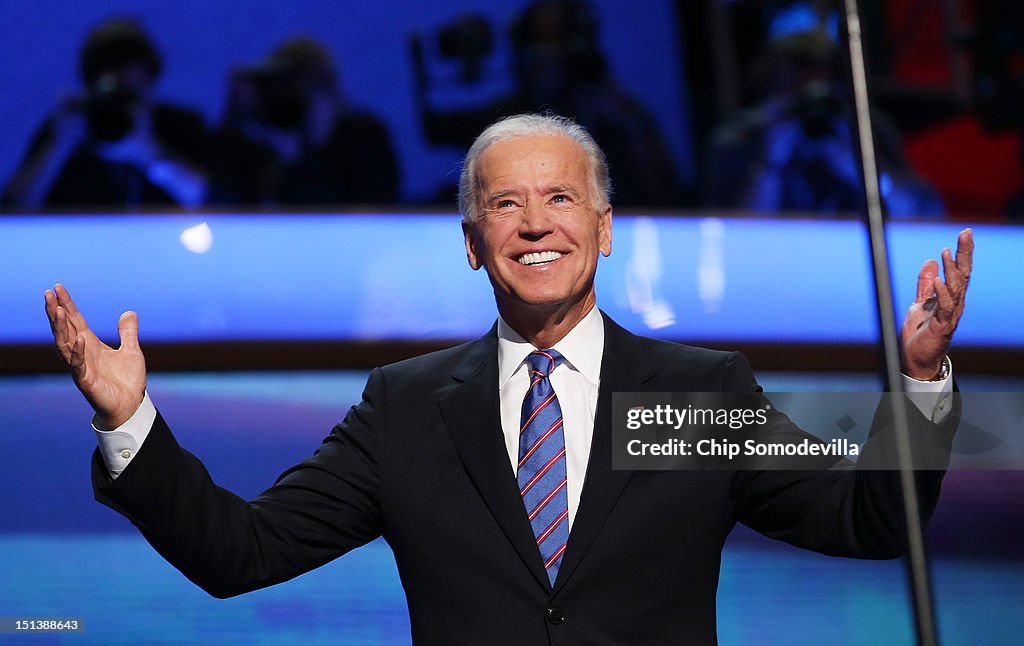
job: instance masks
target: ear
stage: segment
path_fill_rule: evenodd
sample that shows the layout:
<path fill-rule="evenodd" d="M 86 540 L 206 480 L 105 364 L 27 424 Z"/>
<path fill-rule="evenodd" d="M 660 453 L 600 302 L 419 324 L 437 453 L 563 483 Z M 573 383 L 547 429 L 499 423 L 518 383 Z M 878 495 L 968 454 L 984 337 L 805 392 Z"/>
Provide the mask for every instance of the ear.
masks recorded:
<path fill-rule="evenodd" d="M 472 224 L 469 224 L 464 221 L 462 225 L 467 254 L 467 259 L 470 265 L 473 270 L 479 270 L 482 266 L 482 255 L 478 253 L 478 244 L 476 226 Z"/>
<path fill-rule="evenodd" d="M 612 208 L 610 205 L 605 209 L 604 213 L 599 215 L 599 248 L 602 254 L 607 257 L 611 254 L 612 248 Z"/>

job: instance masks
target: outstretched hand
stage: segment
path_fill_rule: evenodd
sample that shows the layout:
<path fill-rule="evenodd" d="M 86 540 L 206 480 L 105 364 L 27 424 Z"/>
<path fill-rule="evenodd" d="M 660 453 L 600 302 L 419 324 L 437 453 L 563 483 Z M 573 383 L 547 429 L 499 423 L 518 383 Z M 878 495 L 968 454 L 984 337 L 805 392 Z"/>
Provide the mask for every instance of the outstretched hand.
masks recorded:
<path fill-rule="evenodd" d="M 98 423 L 102 429 L 113 429 L 121 425 L 131 417 L 143 400 L 146 386 L 146 372 L 144 356 L 138 343 L 138 319 L 134 312 L 124 312 L 117 323 L 121 346 L 115 350 L 101 341 L 90 329 L 65 288 L 60 284 L 45 292 L 45 307 L 58 353 L 68 367 L 76 385 L 95 410 Z"/>
<path fill-rule="evenodd" d="M 941 255 L 945 280 L 938 276 L 938 262 L 932 259 L 925 262 L 918 276 L 916 297 L 905 318 L 901 334 L 903 370 L 908 376 L 922 380 L 930 380 L 937 377 L 953 335 L 964 309 L 964 300 L 971 272 L 974 246 L 972 229 L 967 228 L 959 234 L 955 260 L 949 248 L 944 249 Z"/>

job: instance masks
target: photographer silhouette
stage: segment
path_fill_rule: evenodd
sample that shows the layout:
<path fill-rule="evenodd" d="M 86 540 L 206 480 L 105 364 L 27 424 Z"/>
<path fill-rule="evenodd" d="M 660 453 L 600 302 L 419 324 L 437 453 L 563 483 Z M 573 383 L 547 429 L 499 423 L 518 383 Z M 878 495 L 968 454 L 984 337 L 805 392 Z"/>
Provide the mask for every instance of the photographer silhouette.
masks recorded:
<path fill-rule="evenodd" d="M 205 197 L 209 142 L 204 121 L 197 112 L 153 101 L 153 89 L 162 69 L 162 60 L 155 46 L 138 23 L 129 19 L 112 19 L 99 24 L 87 35 L 79 54 L 79 71 L 86 92 L 60 103 L 34 135 L 27 154 L 4 190 L 4 204 L 22 209 L 49 206 L 196 206 Z"/>
<path fill-rule="evenodd" d="M 280 43 L 265 62 L 231 71 L 227 111 L 220 131 L 217 157 L 210 195 L 210 202 L 268 206 L 286 204 L 391 203 L 397 199 L 399 186 L 398 166 L 387 129 L 374 115 L 351 108 L 338 88 L 335 65 L 328 51 L 314 39 L 302 37 Z"/>
<path fill-rule="evenodd" d="M 479 132 L 497 117 L 522 113 L 550 111 L 571 117 L 587 129 L 604 150 L 614 174 L 616 204 L 622 206 L 668 206 L 680 203 L 681 191 L 675 165 L 655 122 L 646 109 L 615 80 L 599 44 L 599 23 L 589 2 L 540 0 L 529 5 L 510 27 L 515 88 L 512 93 L 482 107 L 460 110 L 439 110 L 428 101 L 431 81 L 427 68 L 422 37 L 412 38 L 412 52 L 423 131 L 430 145 L 466 148 Z M 469 86 L 482 80 L 482 60 L 492 53 L 493 40 L 485 17 L 467 16 L 441 29 L 437 36 L 437 49 L 442 57 L 457 60 L 462 66 L 459 82 Z"/>

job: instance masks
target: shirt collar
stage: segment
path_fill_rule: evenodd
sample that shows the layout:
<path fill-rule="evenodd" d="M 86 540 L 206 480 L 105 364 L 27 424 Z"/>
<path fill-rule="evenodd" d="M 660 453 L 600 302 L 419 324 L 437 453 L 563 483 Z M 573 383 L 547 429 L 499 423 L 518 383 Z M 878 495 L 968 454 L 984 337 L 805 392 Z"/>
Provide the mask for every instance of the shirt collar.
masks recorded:
<path fill-rule="evenodd" d="M 553 346 L 565 359 L 567 364 L 596 385 L 600 383 L 600 367 L 603 354 L 604 340 L 604 328 L 603 319 L 596 305 L 564 337 Z M 531 352 L 537 349 L 520 335 L 499 316 L 497 327 L 498 343 L 498 377 L 499 389 L 503 388 Z"/>

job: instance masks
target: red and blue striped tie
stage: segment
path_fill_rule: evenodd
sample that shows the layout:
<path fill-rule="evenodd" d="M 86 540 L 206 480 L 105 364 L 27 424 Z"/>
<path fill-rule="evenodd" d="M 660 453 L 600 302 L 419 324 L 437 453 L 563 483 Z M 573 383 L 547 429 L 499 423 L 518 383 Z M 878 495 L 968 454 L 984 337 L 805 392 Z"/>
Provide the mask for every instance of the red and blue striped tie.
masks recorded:
<path fill-rule="evenodd" d="M 523 403 L 521 422 L 517 478 L 524 504 L 550 581 L 553 585 L 566 545 L 569 533 L 565 447 L 562 413 L 548 376 L 564 358 L 556 351 L 548 349 L 533 352 L 526 358 L 530 369 L 531 384 Z"/>

